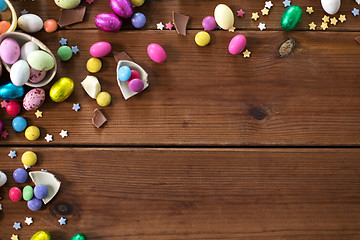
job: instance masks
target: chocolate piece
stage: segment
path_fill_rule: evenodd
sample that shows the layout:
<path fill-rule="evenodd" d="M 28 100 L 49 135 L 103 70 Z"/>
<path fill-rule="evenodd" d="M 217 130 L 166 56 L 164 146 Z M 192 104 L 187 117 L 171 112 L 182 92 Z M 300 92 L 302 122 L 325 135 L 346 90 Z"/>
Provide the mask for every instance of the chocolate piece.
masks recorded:
<path fill-rule="evenodd" d="M 355 39 L 356 42 L 360 44 L 360 36 L 357 36 Z"/>
<path fill-rule="evenodd" d="M 3 21 L 7 21 L 11 19 L 12 17 L 12 13 L 10 9 L 8 7 L 7 9 L 1 12 L 0 10 L 0 20 Z"/>
<path fill-rule="evenodd" d="M 186 28 L 190 17 L 173 11 L 172 14 L 173 23 L 174 23 L 177 33 L 185 36 L 186 34 Z"/>
<path fill-rule="evenodd" d="M 82 22 L 86 11 L 86 6 L 81 6 L 74 9 L 60 9 L 60 17 L 58 23 L 60 27 L 62 27 L 70 25 L 76 23 Z"/>
<path fill-rule="evenodd" d="M 291 37 L 288 39 L 280 45 L 279 50 L 278 49 L 280 57 L 285 57 L 289 55 L 295 48 L 297 43 L 296 39 L 292 37 Z"/>
<path fill-rule="evenodd" d="M 106 118 L 100 110 L 96 108 L 94 111 L 94 115 L 92 119 L 92 121 L 93 125 L 97 127 L 98 128 L 100 128 L 107 120 Z"/>
<path fill-rule="evenodd" d="M 124 60 L 133 61 L 130 56 L 127 56 L 129 55 L 125 52 L 120 52 L 114 51 L 112 52 L 114 57 L 114 58 L 117 64 L 120 60 Z"/>

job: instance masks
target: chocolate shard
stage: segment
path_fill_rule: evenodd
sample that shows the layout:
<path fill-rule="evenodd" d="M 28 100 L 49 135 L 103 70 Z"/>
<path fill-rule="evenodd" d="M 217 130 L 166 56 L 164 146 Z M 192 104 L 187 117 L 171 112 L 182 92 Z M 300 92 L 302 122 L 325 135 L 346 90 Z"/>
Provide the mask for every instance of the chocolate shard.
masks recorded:
<path fill-rule="evenodd" d="M 290 38 L 283 42 L 280 46 L 278 51 L 279 51 L 280 58 L 281 57 L 285 57 L 289 55 L 295 48 L 297 44 L 297 42 L 295 38 L 291 37 Z"/>
<path fill-rule="evenodd" d="M 173 23 L 174 23 L 177 33 L 185 36 L 186 34 L 186 30 L 188 22 L 190 17 L 173 11 L 172 14 Z"/>
<path fill-rule="evenodd" d="M 86 6 L 80 6 L 74 9 L 60 9 L 60 17 L 58 23 L 58 24 L 60 27 L 64 27 L 73 24 L 83 22 L 86 10 Z"/>
<path fill-rule="evenodd" d="M 131 57 L 125 52 L 122 52 L 112 51 L 114 58 L 116 62 L 117 63 L 122 60 L 124 60 L 133 61 Z"/>
<path fill-rule="evenodd" d="M 357 36 L 355 39 L 356 42 L 360 44 L 360 36 Z"/>
<path fill-rule="evenodd" d="M 92 119 L 92 122 L 95 127 L 100 128 L 107 120 L 106 118 L 100 110 L 96 108 L 94 111 L 94 115 Z"/>

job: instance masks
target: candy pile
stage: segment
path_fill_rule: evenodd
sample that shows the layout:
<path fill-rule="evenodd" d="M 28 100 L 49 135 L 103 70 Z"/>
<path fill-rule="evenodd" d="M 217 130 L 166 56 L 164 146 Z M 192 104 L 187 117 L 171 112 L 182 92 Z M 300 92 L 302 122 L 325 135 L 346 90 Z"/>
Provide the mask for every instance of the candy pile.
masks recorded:
<path fill-rule="evenodd" d="M 0 34 L 4 33 L 12 29 L 12 18 L 15 17 L 17 16 L 12 14 L 14 13 L 12 12 L 11 8 L 10 10 L 11 5 L 7 6 L 9 5 L 3 0 L 0 0 Z"/>

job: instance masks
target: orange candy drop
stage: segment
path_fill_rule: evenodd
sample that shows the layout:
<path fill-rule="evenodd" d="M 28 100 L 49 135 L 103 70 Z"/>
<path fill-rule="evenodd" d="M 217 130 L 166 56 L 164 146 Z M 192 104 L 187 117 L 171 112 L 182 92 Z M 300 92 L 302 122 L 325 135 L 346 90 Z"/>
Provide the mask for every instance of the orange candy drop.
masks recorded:
<path fill-rule="evenodd" d="M 49 33 L 54 32 L 57 30 L 58 26 L 57 22 L 53 19 L 49 19 L 45 21 L 44 24 L 44 30 Z"/>
<path fill-rule="evenodd" d="M 0 34 L 7 32 L 8 30 L 11 26 L 11 24 L 7 21 L 1 21 L 0 24 Z"/>

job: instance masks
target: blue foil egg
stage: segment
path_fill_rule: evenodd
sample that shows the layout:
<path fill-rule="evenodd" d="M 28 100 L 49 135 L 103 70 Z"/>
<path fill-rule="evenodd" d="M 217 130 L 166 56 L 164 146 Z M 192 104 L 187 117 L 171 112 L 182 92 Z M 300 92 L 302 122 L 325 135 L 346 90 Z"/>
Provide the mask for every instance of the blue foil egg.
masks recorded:
<path fill-rule="evenodd" d="M 22 97 L 24 95 L 25 91 L 23 86 L 17 86 L 12 83 L 8 83 L 1 86 L 0 87 L 0 98 L 1 98 L 5 100 L 10 100 Z"/>

